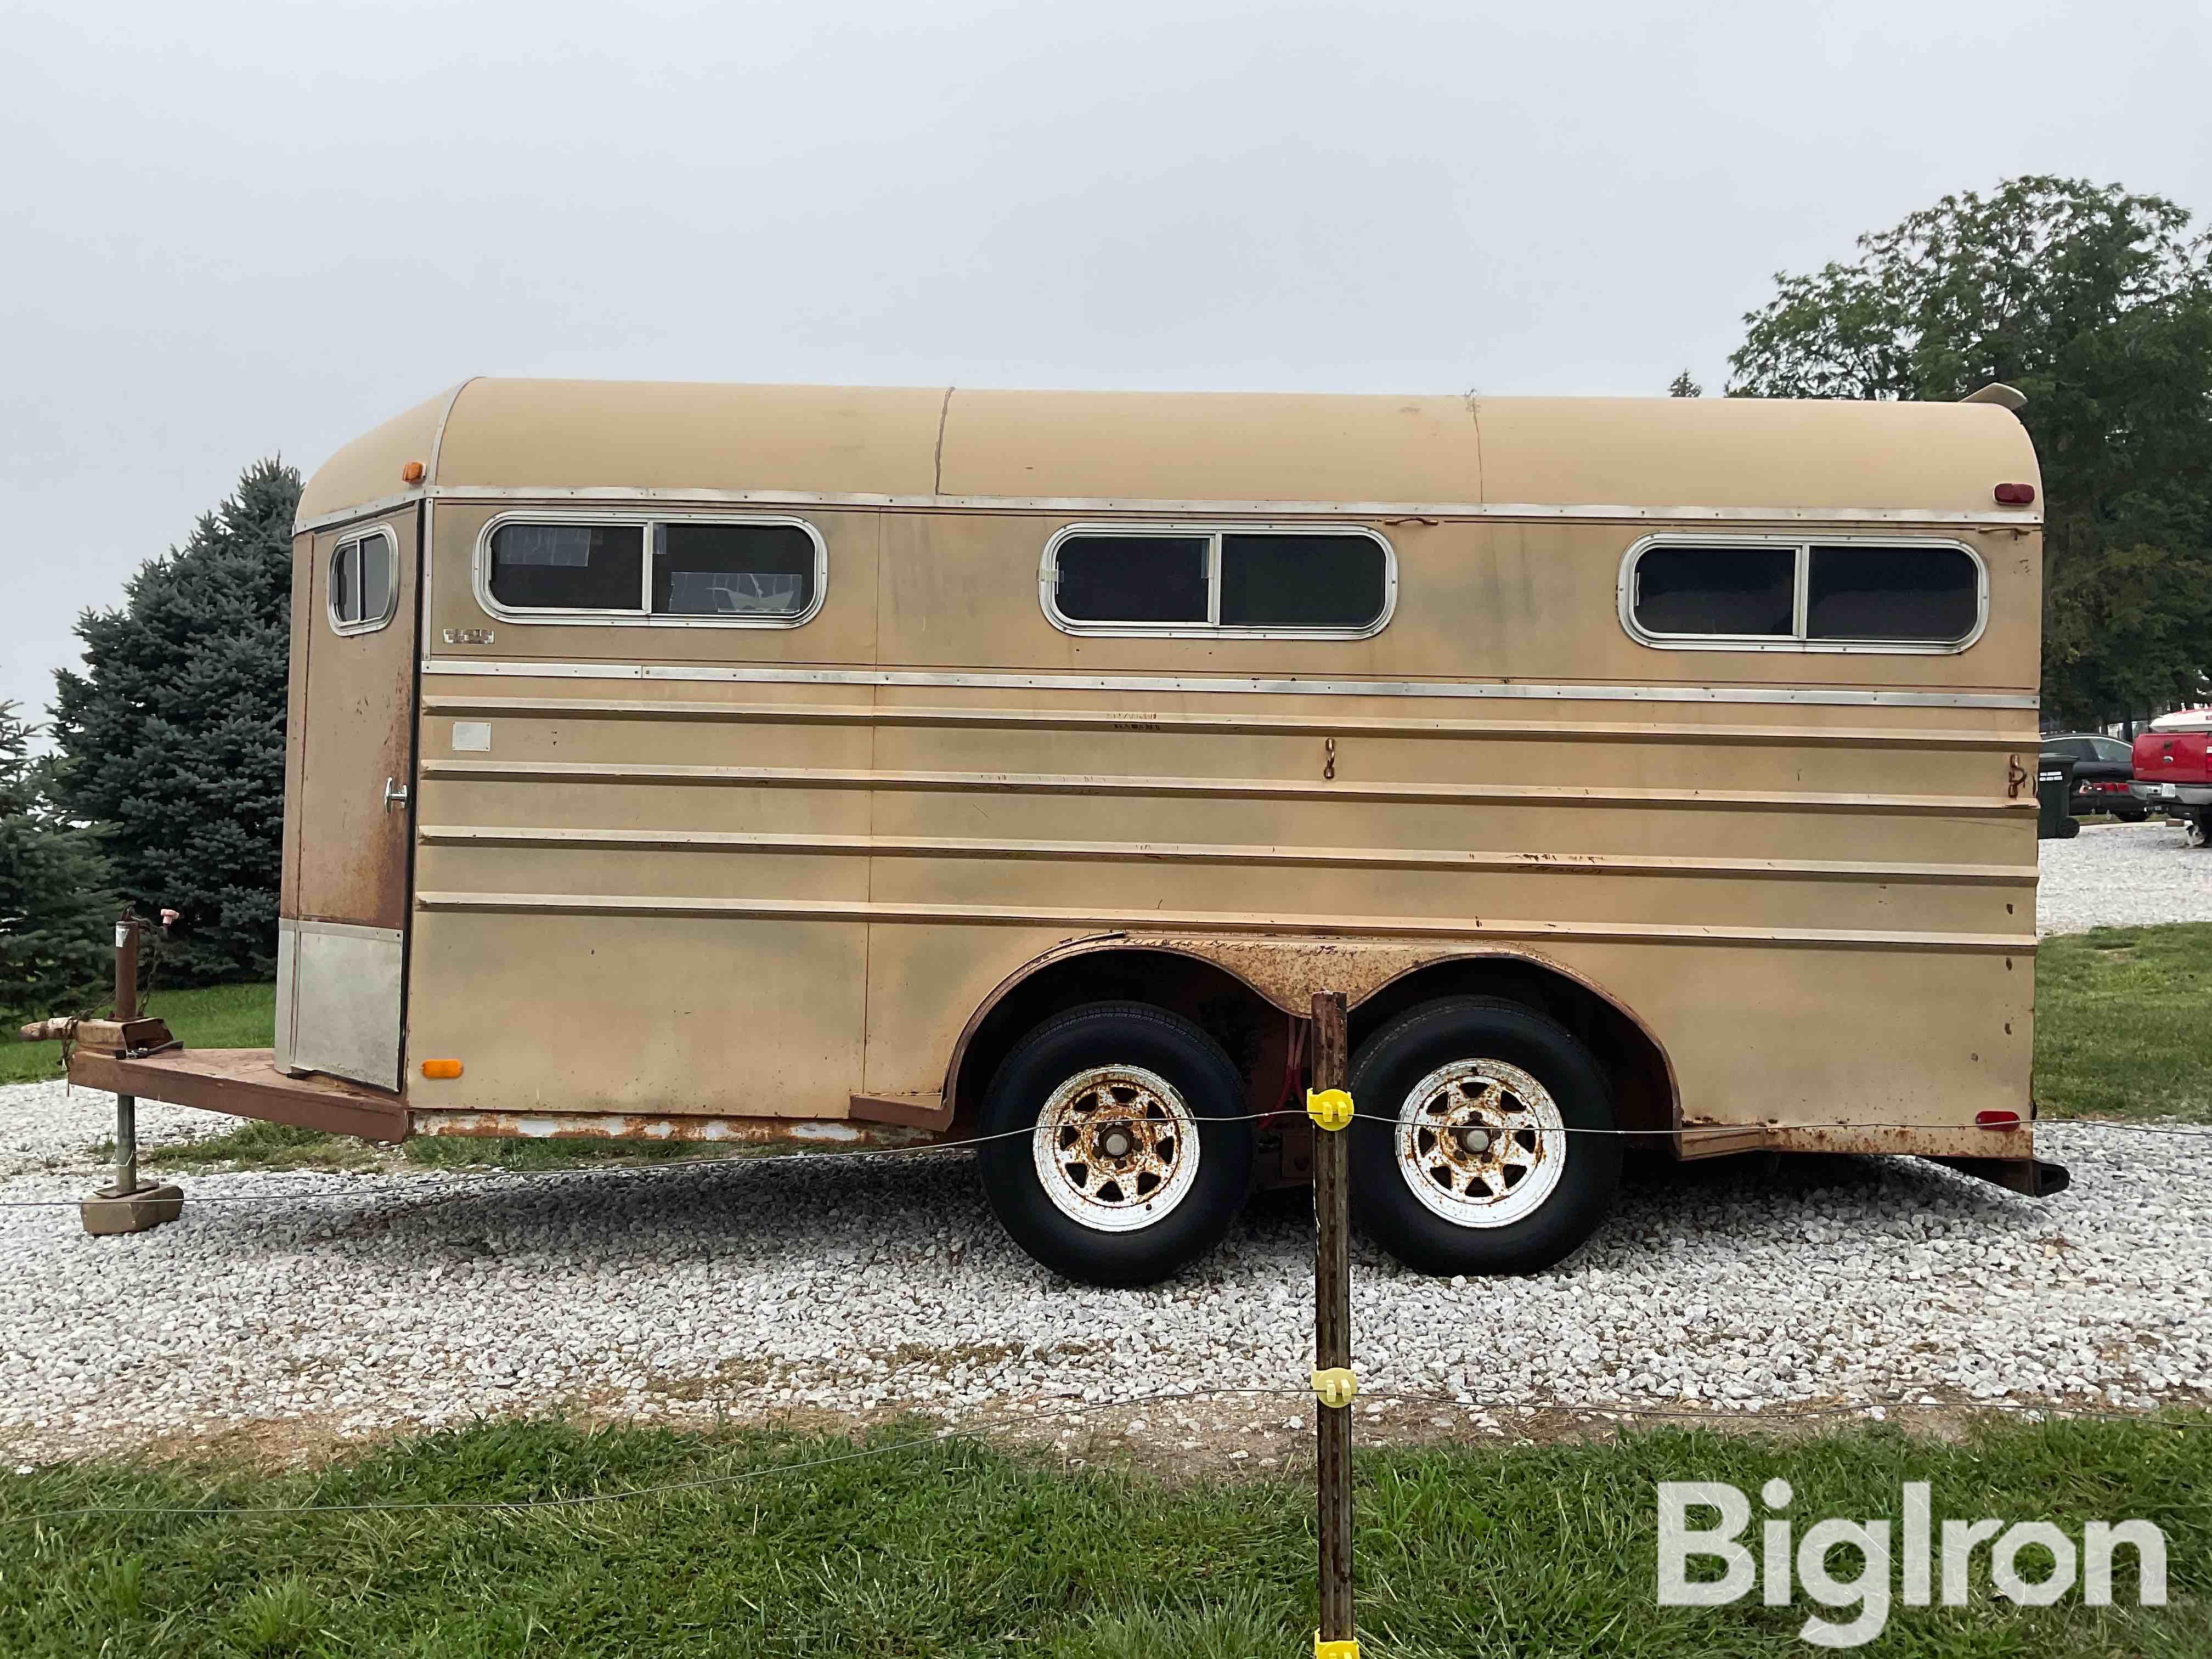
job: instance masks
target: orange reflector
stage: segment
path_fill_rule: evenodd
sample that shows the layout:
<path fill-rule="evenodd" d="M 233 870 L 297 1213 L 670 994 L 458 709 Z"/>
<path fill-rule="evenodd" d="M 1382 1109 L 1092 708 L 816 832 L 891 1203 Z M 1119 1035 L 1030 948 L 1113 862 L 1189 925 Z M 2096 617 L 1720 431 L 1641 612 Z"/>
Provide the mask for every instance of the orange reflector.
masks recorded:
<path fill-rule="evenodd" d="M 463 1073 L 462 1062 L 456 1059 L 433 1059 L 422 1061 L 421 1071 L 425 1079 L 447 1079 L 459 1078 Z"/>
<path fill-rule="evenodd" d="M 425 470 L 422 462 L 411 460 L 405 463 L 401 470 L 401 475 L 404 482 L 411 484 L 420 482 L 424 476 Z"/>
<path fill-rule="evenodd" d="M 2017 1112 L 1991 1109 L 1977 1112 L 1976 1124 L 1983 1128 L 2005 1130 L 2018 1127 L 2021 1122 Z"/>

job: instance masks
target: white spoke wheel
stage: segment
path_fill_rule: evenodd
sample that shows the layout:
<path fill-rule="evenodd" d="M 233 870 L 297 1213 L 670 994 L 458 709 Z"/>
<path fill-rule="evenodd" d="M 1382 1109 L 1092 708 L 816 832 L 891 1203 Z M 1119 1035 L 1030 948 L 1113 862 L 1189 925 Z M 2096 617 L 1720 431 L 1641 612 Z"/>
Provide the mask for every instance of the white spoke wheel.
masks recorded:
<path fill-rule="evenodd" d="M 1621 1151 L 1606 1071 L 1575 1035 L 1534 1008 L 1501 1000 L 1468 996 L 1440 999 L 1402 1012 L 1363 1040 L 1352 1062 L 1350 1085 L 1360 1116 L 1351 1127 L 1354 1218 L 1401 1261 L 1419 1272 L 1440 1274 L 1528 1273 L 1553 1266 L 1582 1246 L 1608 1214 L 1618 1185 Z"/>
<path fill-rule="evenodd" d="M 1039 1114 L 1031 1150 L 1037 1179 L 1054 1206 L 1077 1223 L 1100 1231 L 1125 1232 L 1152 1225 L 1186 1200 L 1195 1182 L 1202 1154 L 1195 1121 L 1181 1092 L 1160 1073 L 1134 1065 L 1110 1065 L 1083 1070 L 1055 1089 Z"/>
<path fill-rule="evenodd" d="M 1070 1279 L 1105 1285 L 1144 1285 L 1166 1277 L 1213 1247 L 1231 1225 L 1249 1183 L 1253 1140 L 1244 1078 L 1218 1043 L 1196 1024 L 1165 1010 L 1135 1003 L 1098 1003 L 1046 1019 L 1012 1046 L 992 1078 L 978 1124 L 978 1161 L 988 1203 L 1012 1239 L 1038 1261 Z"/>
<path fill-rule="evenodd" d="M 1544 1084 L 1522 1068 L 1496 1059 L 1450 1061 L 1421 1079 L 1406 1096 L 1396 1114 L 1395 1151 L 1400 1174 L 1421 1204 L 1455 1225 L 1485 1228 L 1508 1226 L 1540 1209 L 1558 1186 L 1571 1153 L 1559 1106 Z"/>

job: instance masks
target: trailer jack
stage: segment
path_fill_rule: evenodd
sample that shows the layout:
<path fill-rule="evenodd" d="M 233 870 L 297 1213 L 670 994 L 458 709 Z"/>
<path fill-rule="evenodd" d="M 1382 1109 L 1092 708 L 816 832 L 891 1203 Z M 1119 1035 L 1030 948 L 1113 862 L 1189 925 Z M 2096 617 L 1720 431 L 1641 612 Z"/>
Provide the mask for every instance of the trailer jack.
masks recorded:
<path fill-rule="evenodd" d="M 115 1007 L 111 1019 L 54 1018 L 22 1027 L 19 1035 L 26 1041 L 58 1041 L 118 1058 L 139 1058 L 179 1046 L 161 1020 L 140 1017 L 137 1011 L 137 970 L 140 922 L 127 907 L 116 924 Z M 114 1236 L 143 1231 L 180 1218 L 184 1194 L 174 1183 L 143 1181 L 138 1175 L 135 1095 L 117 1092 L 113 1182 L 81 1201 L 81 1220 L 85 1232 L 95 1236 Z"/>

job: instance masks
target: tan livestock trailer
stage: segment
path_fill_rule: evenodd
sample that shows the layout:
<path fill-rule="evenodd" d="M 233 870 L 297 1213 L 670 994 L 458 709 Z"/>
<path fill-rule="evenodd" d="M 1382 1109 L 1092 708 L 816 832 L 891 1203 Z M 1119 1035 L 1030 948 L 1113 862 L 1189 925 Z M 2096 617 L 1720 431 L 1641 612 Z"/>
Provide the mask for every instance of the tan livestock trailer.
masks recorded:
<path fill-rule="evenodd" d="M 1692 1158 L 1756 1149 L 1926 1155 L 2033 1194 L 2064 1180 L 2032 1154 L 2040 522 L 2032 446 L 2004 404 L 1066 393 L 471 380 L 347 446 L 307 485 L 296 541 L 276 1052 L 85 1062 L 102 1086 L 367 1133 L 876 1141 L 976 1135 L 989 1201 L 1020 1244 L 1066 1274 L 1112 1282 L 1156 1279 L 1215 1243 L 1254 1184 L 1303 1179 L 1311 1141 L 1296 1101 L 1311 995 L 1350 997 L 1357 1215 L 1402 1260 L 1430 1272 L 1529 1270 L 1560 1260 L 1602 1221 L 1630 1140 Z"/>

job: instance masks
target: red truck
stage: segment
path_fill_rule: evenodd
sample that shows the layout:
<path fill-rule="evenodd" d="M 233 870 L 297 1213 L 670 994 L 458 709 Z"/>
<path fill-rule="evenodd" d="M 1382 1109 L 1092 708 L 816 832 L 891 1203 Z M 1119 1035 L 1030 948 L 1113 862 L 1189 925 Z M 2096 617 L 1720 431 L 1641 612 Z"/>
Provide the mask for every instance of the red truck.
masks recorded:
<path fill-rule="evenodd" d="M 2131 793 L 2152 811 L 2162 811 L 2185 822 L 2192 846 L 2212 844 L 2212 708 L 2180 710 L 2156 719 L 2133 740 Z"/>

